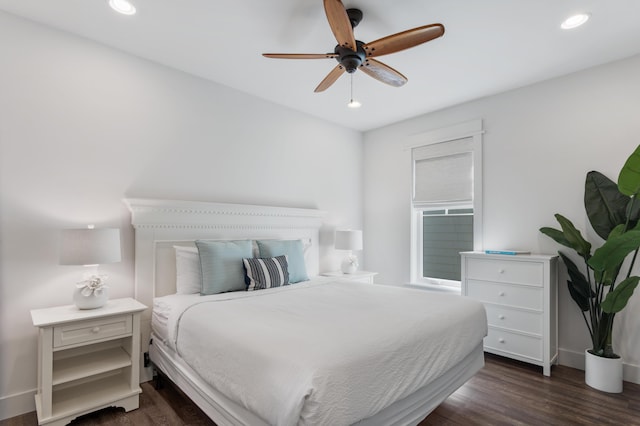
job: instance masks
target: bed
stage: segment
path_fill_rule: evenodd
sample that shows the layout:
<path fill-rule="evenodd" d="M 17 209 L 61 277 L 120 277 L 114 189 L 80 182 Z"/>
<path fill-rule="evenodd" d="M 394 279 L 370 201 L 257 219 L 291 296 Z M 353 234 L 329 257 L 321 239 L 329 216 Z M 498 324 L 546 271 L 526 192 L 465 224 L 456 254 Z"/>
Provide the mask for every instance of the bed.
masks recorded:
<path fill-rule="evenodd" d="M 136 298 L 154 309 L 143 320 L 143 342 L 153 341 L 148 350 L 153 365 L 176 384 L 218 425 L 416 425 L 484 365 L 482 340 L 486 333 L 486 316 L 482 305 L 466 298 L 392 286 L 373 285 L 318 276 L 321 258 L 328 257 L 331 229 L 322 226 L 323 211 L 309 209 L 153 200 L 130 199 L 125 201 L 131 210 L 136 242 Z M 263 253 L 255 250 L 256 242 L 295 241 L 303 246 L 304 265 L 309 279 L 295 284 L 250 291 L 236 291 L 208 294 L 180 294 L 176 268 L 178 248 L 192 251 L 194 244 L 226 244 L 231 241 L 250 241 L 253 258 Z M 147 368 L 141 380 L 150 379 L 151 371 Z"/>

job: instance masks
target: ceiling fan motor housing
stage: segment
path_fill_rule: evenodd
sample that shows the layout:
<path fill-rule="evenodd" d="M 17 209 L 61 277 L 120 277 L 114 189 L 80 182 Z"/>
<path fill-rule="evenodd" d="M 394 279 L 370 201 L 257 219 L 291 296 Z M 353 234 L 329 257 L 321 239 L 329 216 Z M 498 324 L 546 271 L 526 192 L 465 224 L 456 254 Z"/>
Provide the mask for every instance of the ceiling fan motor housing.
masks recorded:
<path fill-rule="evenodd" d="M 338 45 L 334 48 L 334 53 L 338 55 L 336 59 L 345 69 L 348 73 L 352 73 L 356 71 L 359 66 L 363 63 L 366 57 L 366 54 L 363 47 L 364 43 L 356 39 L 357 51 Z"/>

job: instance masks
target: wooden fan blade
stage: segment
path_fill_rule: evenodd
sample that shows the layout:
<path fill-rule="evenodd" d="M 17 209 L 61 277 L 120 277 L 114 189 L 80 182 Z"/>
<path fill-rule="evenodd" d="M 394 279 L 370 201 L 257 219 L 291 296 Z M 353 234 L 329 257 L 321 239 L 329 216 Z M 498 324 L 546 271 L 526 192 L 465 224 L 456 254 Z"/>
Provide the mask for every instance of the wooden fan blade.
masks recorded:
<path fill-rule="evenodd" d="M 314 92 L 318 93 L 323 91 L 330 87 L 345 71 L 345 68 L 339 64 L 326 76 L 316 88 Z"/>
<path fill-rule="evenodd" d="M 317 59 L 336 58 L 338 55 L 334 53 L 318 54 L 291 54 L 269 53 L 264 53 L 263 56 L 268 58 L 291 59 Z"/>
<path fill-rule="evenodd" d="M 382 82 L 390 85 L 394 87 L 400 87 L 407 83 L 408 79 L 403 75 L 394 69 L 383 63 L 372 58 L 366 58 L 364 63 L 358 68 L 370 76 Z"/>
<path fill-rule="evenodd" d="M 436 38 L 440 37 L 444 34 L 445 30 L 442 24 L 437 23 L 408 30 L 385 37 L 363 45 L 367 57 L 375 57 L 385 55 L 407 49 L 432 40 Z"/>
<path fill-rule="evenodd" d="M 339 45 L 356 51 L 356 43 L 351 22 L 344 6 L 340 0 L 324 0 L 324 7 L 327 18 L 332 31 Z"/>

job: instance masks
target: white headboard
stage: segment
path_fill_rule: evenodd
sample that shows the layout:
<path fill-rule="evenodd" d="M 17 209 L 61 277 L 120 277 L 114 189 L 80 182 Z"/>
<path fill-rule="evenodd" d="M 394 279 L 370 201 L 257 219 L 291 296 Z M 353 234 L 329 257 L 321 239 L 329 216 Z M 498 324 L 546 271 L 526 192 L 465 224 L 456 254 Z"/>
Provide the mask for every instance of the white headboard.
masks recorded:
<path fill-rule="evenodd" d="M 235 239 L 302 239 L 311 242 L 305 257 L 309 276 L 319 275 L 319 231 L 325 212 L 319 210 L 294 208 L 202 202 L 143 199 L 124 199 L 131 213 L 131 222 L 135 229 L 135 298 L 151 308 L 155 297 L 171 293 L 175 290 L 175 259 L 173 245 L 189 245 L 198 239 L 230 240 Z M 143 346 L 145 349 L 150 331 L 151 309 L 147 309 L 143 315 Z"/>

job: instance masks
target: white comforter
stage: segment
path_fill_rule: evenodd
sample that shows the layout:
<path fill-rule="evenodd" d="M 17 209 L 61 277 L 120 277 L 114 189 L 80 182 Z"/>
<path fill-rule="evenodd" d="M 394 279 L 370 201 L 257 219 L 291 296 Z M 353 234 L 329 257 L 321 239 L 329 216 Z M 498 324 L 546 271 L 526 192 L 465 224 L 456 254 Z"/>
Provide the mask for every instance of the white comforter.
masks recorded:
<path fill-rule="evenodd" d="M 174 344 L 181 357 L 209 384 L 272 425 L 347 425 L 369 417 L 396 401 L 409 395 L 438 377 L 462 359 L 481 342 L 487 331 L 485 310 L 480 303 L 463 297 L 401 288 L 342 281 L 306 283 L 268 290 L 186 298 L 173 307 L 167 326 L 169 344 Z"/>

